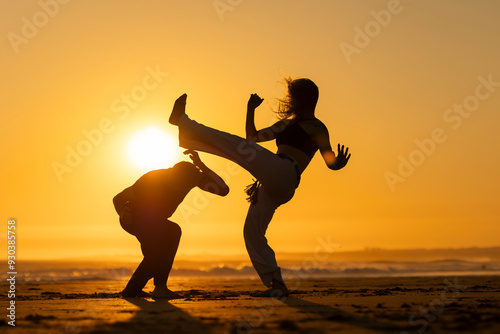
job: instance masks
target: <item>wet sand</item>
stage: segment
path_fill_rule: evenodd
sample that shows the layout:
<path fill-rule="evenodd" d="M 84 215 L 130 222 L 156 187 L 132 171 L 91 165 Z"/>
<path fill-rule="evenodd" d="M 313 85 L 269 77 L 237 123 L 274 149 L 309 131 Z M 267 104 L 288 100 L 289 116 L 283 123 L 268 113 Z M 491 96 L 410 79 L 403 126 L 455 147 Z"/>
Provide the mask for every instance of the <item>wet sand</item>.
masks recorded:
<path fill-rule="evenodd" d="M 147 298 L 124 299 L 119 294 L 126 281 L 104 281 L 37 283 L 16 283 L 16 327 L 12 328 L 8 323 L 6 306 L 8 306 L 7 285 L 1 284 L 2 309 L 5 314 L 0 321 L 0 332 L 15 333 L 221 333 L 422 333 L 500 333 L 500 276 L 449 276 L 444 277 L 414 277 L 305 279 L 289 282 L 290 296 L 277 299 L 251 297 L 252 293 L 264 289 L 260 281 L 248 279 L 230 280 L 219 279 L 187 280 L 176 279 L 169 282 L 169 287 L 181 294 L 184 298 L 170 301 Z M 152 291 L 151 282 L 144 290 Z"/>

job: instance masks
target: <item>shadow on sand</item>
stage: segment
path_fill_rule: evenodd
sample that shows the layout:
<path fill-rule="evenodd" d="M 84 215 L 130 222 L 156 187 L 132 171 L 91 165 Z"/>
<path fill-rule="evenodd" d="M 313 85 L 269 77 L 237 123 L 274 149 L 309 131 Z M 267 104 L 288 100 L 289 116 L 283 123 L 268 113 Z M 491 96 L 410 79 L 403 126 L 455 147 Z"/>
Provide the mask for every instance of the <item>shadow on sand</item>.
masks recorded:
<path fill-rule="evenodd" d="M 327 305 L 315 303 L 294 297 L 288 297 L 285 299 L 280 300 L 288 306 L 293 307 L 305 313 L 313 314 L 319 316 L 325 320 L 340 324 L 376 331 L 384 332 L 385 333 L 392 331 L 401 331 L 405 329 L 405 327 L 373 318 L 367 315 L 363 316 L 338 309 Z"/>
<path fill-rule="evenodd" d="M 127 298 L 126 300 L 140 309 L 127 321 L 120 321 L 108 324 L 98 329 L 92 330 L 86 333 L 90 334 L 119 333 L 170 333 L 174 334 L 183 333 L 212 333 L 213 329 L 172 304 L 167 300 L 159 300 L 155 301 L 138 298 Z"/>

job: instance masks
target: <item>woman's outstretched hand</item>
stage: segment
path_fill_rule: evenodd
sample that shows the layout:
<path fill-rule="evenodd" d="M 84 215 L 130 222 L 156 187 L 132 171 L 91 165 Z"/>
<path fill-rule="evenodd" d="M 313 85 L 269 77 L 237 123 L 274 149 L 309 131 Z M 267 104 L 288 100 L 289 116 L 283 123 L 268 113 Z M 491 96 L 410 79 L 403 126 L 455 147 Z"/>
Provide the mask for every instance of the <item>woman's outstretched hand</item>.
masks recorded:
<path fill-rule="evenodd" d="M 248 108 L 250 109 L 254 109 L 258 107 L 262 103 L 264 99 L 260 98 L 257 94 L 251 94 L 251 95 L 248 102 Z"/>
<path fill-rule="evenodd" d="M 348 153 L 349 149 L 347 146 L 345 149 L 343 144 L 342 147 L 339 143 L 338 146 L 338 154 L 335 161 L 332 169 L 337 170 L 338 170 L 344 167 L 347 163 L 351 156 L 352 155 Z"/>

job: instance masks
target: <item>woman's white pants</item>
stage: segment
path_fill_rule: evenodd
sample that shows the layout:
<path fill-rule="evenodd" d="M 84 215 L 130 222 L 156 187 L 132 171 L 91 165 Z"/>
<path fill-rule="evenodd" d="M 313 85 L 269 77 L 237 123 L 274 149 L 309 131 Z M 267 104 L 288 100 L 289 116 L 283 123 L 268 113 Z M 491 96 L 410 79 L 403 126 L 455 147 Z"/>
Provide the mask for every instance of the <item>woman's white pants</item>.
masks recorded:
<path fill-rule="evenodd" d="M 295 162 L 282 158 L 252 141 L 202 125 L 190 119 L 187 115 L 183 115 L 179 122 L 179 143 L 181 147 L 209 153 L 231 160 L 252 174 L 262 185 L 258 192 L 257 202 L 249 207 L 244 227 L 244 237 L 247 250 L 253 265 L 264 284 L 269 287 L 273 279 L 283 282 L 280 269 L 277 263 L 274 251 L 268 244 L 265 233 L 276 209 L 281 205 L 289 201 L 293 197 L 298 180 Z"/>

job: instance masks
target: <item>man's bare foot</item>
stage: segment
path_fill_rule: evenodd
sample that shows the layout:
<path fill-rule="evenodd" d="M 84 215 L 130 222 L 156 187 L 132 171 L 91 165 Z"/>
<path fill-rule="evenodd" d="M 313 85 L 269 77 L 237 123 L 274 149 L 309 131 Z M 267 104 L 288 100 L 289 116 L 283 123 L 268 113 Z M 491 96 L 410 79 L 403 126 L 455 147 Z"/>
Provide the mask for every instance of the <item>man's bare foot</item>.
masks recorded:
<path fill-rule="evenodd" d="M 153 299 L 167 299 L 169 300 L 174 299 L 178 299 L 183 298 L 183 297 L 176 293 L 172 291 L 165 286 L 166 287 L 155 287 L 154 291 L 150 294 Z"/>
<path fill-rule="evenodd" d="M 169 123 L 173 125 L 178 125 L 180 118 L 184 113 L 185 115 L 185 108 L 187 96 L 187 94 L 183 94 L 175 101 L 173 109 L 169 119 Z"/>
<path fill-rule="evenodd" d="M 289 291 L 284 283 L 273 279 L 271 285 L 269 289 L 259 293 L 254 294 L 251 296 L 258 297 L 266 297 L 277 298 L 288 297 L 289 295 Z"/>

